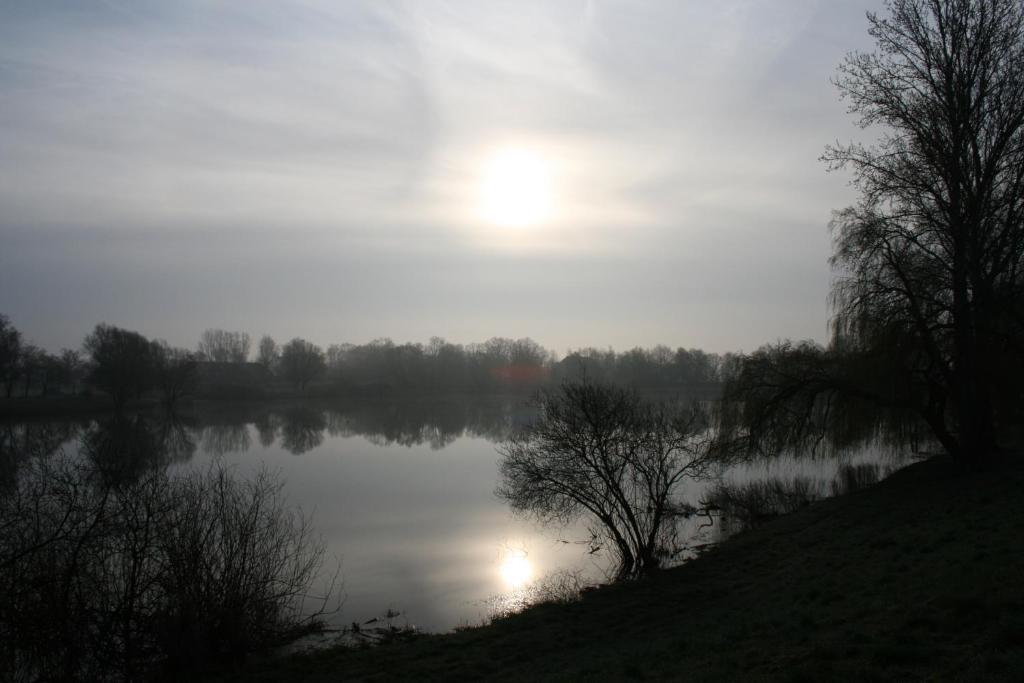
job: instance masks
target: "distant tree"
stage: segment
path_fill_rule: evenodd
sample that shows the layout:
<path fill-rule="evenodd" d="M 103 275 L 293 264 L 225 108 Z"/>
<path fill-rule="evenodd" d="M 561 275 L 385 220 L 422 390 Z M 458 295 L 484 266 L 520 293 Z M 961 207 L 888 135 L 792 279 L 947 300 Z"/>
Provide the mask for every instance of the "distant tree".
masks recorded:
<path fill-rule="evenodd" d="M 84 372 L 85 366 L 80 352 L 70 349 L 64 348 L 57 358 L 58 382 L 69 388 L 72 394 L 78 394 L 78 386 Z"/>
<path fill-rule="evenodd" d="M 155 383 L 162 393 L 165 406 L 170 408 L 183 398 L 193 394 L 197 388 L 198 376 L 195 354 L 187 350 L 171 347 L 165 340 L 153 341 L 154 371 Z"/>
<path fill-rule="evenodd" d="M 328 374 L 336 381 L 351 381 L 353 368 L 352 363 L 354 352 L 357 347 L 351 344 L 346 343 L 344 344 L 331 344 L 328 348 L 325 353 Z"/>
<path fill-rule="evenodd" d="M 483 344 L 471 349 L 478 376 L 475 382 L 479 388 L 486 388 L 490 385 L 506 386 L 519 389 L 538 386 L 549 377 L 551 354 L 545 349 L 531 339 L 523 338 L 516 340 L 500 337 L 493 337 Z"/>
<path fill-rule="evenodd" d="M 646 389 L 662 389 L 685 390 L 690 388 L 706 391 L 719 381 L 719 367 L 722 359 L 717 355 L 697 349 L 688 350 L 680 348 L 675 351 L 664 345 L 658 345 L 651 348 L 637 347 L 619 354 L 610 349 L 603 351 L 592 348 L 570 350 L 560 362 L 554 364 L 554 375 L 556 380 L 587 378 L 592 381 L 609 381 L 620 385 Z"/>
<path fill-rule="evenodd" d="M 27 344 L 22 347 L 18 367 L 18 374 L 22 383 L 22 397 L 28 397 L 32 385 L 33 379 L 38 378 L 45 374 L 46 362 L 47 364 L 46 352 L 42 349 L 32 344 Z"/>
<path fill-rule="evenodd" d="M 672 363 L 676 380 L 682 384 L 687 385 L 710 384 L 718 381 L 721 358 L 715 354 L 710 354 L 698 349 L 687 350 L 680 347 L 673 356 Z"/>
<path fill-rule="evenodd" d="M 467 362 L 465 350 L 461 345 L 452 344 L 439 337 L 432 337 L 424 352 L 424 361 L 427 366 L 427 380 L 430 386 L 439 390 L 454 390 L 466 388 L 467 380 Z"/>
<path fill-rule="evenodd" d="M 609 382 L 613 380 L 615 367 L 617 362 L 615 352 L 610 348 L 604 351 L 591 347 L 575 350 L 570 350 L 565 357 L 556 365 L 556 377 L 559 381 L 587 379 L 597 383 Z"/>
<path fill-rule="evenodd" d="M 654 367 L 649 354 L 643 348 L 637 347 L 622 354 L 618 358 L 616 375 L 620 384 L 635 387 L 651 386 L 658 376 L 658 370 Z"/>
<path fill-rule="evenodd" d="M 309 382 L 323 375 L 326 371 L 326 364 L 323 351 L 316 345 L 300 338 L 295 338 L 282 347 L 280 367 L 284 377 L 295 384 L 300 390 L 304 392 Z"/>
<path fill-rule="evenodd" d="M 90 357 L 89 382 L 111 395 L 117 409 L 121 409 L 129 398 L 141 396 L 143 392 L 153 386 L 155 379 L 156 359 L 153 345 L 142 334 L 101 323 L 84 339 L 83 348 Z"/>
<path fill-rule="evenodd" d="M 48 394 L 53 383 L 59 380 L 60 370 L 58 358 L 45 350 L 32 344 L 27 344 L 22 346 L 17 368 L 17 377 L 22 381 L 22 394 L 25 398 L 36 388 L 39 394 L 44 396 Z"/>
<path fill-rule="evenodd" d="M 37 381 L 39 385 L 40 394 L 44 396 L 49 395 L 55 384 L 59 386 L 62 371 L 60 357 L 43 350 L 41 352 L 37 357 L 37 366 L 38 377 Z"/>
<path fill-rule="evenodd" d="M 280 360 L 280 350 L 273 338 L 268 335 L 264 335 L 259 341 L 257 357 L 257 362 L 265 367 L 267 370 L 272 371 L 276 369 Z"/>
<path fill-rule="evenodd" d="M 10 322 L 7 316 L 0 314 L 0 381 L 3 385 L 7 398 L 11 396 L 20 371 L 22 344 L 21 334 Z"/>
<path fill-rule="evenodd" d="M 634 392 L 619 387 L 582 382 L 568 382 L 555 391 L 542 393 L 538 403 L 539 417 L 534 425 L 499 446 L 501 481 L 496 493 L 518 511 L 545 523 L 567 524 L 583 516 L 596 543 L 610 545 L 618 564 L 618 575 L 621 579 L 654 569 L 677 549 L 677 522 L 693 509 L 679 499 L 679 486 L 685 479 L 706 476 L 711 463 L 699 412 L 675 411 L 664 405 L 645 402 Z"/>
<path fill-rule="evenodd" d="M 233 332 L 220 329 L 207 329 L 203 333 L 198 344 L 198 351 L 207 361 L 222 362 L 243 363 L 248 361 L 250 347 L 250 338 L 248 334 L 243 332 Z"/>

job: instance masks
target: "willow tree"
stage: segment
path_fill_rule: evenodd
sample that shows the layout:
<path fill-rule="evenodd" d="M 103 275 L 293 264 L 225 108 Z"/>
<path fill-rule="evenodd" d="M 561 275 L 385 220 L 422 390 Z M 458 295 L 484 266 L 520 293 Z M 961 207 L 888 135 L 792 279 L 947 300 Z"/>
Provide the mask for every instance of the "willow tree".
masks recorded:
<path fill-rule="evenodd" d="M 888 16 L 867 15 L 877 51 L 850 54 L 841 66 L 836 84 L 862 128 L 879 133 L 873 143 L 830 146 L 824 157 L 831 167 L 851 170 L 860 198 L 856 205 L 836 213 L 833 224 L 835 243 L 833 262 L 839 276 L 833 291 L 835 310 L 833 348 L 837 352 L 896 356 L 891 383 L 913 387 L 917 412 L 943 447 L 961 463 L 976 462 L 996 448 L 1000 427 L 1013 419 L 1011 411 L 1020 407 L 1019 391 L 1006 387 L 1007 364 L 1019 363 L 1024 315 L 1024 4 L 1020 0 L 895 0 L 887 4 Z"/>

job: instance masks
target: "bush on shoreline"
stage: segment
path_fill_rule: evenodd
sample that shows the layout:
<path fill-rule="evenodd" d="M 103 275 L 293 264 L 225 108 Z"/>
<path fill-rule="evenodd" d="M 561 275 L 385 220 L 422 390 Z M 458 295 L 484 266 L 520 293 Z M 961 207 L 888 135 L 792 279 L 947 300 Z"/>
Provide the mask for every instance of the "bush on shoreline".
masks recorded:
<path fill-rule="evenodd" d="M 262 469 L 251 479 L 242 479 L 218 464 L 206 472 L 173 475 L 165 468 L 150 470 L 127 482 L 103 477 L 86 459 L 62 456 L 29 459 L 0 499 L 0 589 L 5 597 L 0 604 L 0 679 L 132 679 L 155 672 L 198 670 L 274 647 L 318 628 L 330 596 L 324 597 L 319 610 L 309 613 L 308 592 L 321 567 L 325 546 L 313 533 L 309 518 L 287 507 L 278 477 Z"/>

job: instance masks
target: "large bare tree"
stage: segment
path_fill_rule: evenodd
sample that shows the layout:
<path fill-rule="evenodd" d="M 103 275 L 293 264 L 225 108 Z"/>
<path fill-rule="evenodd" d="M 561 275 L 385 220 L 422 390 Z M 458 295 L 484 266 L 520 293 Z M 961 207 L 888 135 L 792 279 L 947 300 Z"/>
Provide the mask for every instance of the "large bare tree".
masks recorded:
<path fill-rule="evenodd" d="M 948 452 L 963 464 L 976 463 L 995 448 L 1001 422 L 1010 421 L 1001 380 L 1008 375 L 1004 364 L 1019 362 L 1024 314 L 1024 4 L 1020 0 L 892 0 L 886 16 L 867 14 L 877 51 L 848 55 L 835 82 L 862 127 L 878 133 L 873 143 L 830 146 L 824 157 L 832 167 L 852 170 L 860 202 L 836 214 L 834 264 L 839 276 L 833 292 L 835 309 L 833 348 L 843 352 L 888 353 L 892 384 L 913 385 L 919 414 Z"/>

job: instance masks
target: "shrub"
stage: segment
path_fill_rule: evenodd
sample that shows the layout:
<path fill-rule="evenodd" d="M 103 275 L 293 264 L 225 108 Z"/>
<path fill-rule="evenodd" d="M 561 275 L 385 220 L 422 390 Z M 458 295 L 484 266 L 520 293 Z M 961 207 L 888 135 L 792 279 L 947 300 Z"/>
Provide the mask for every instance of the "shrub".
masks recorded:
<path fill-rule="evenodd" d="M 304 604 L 308 588 L 320 570 L 324 544 L 312 534 L 309 519 L 287 508 L 278 478 L 264 469 L 246 481 L 217 464 L 207 472 L 172 475 L 166 468 L 149 470 L 132 481 L 113 483 L 80 458 L 29 459 L 19 473 L 17 482 L 0 500 L 0 666 L 1 679 L 134 679 L 160 669 L 201 669 L 285 642 L 318 626 L 327 598 L 312 615 Z"/>

